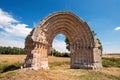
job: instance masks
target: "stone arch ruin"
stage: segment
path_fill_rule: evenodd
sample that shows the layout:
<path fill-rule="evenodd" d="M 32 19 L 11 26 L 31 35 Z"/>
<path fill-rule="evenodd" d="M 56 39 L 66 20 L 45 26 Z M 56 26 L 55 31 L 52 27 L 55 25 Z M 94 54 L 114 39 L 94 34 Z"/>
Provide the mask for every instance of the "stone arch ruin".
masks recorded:
<path fill-rule="evenodd" d="M 78 17 L 72 13 L 70 12 L 59 12 L 55 13 L 52 13 L 54 14 L 50 15 L 41 21 L 40 25 L 34 28 L 26 38 L 25 43 L 25 51 L 27 55 L 27 58 L 26 56 L 24 67 L 29 67 L 33 69 L 49 69 L 48 64 L 48 53 L 49 53 L 52 46 L 52 42 L 54 38 L 57 34 L 64 34 L 68 39 L 70 43 L 70 51 L 71 55 L 70 68 L 75 68 L 96 69 L 102 68 L 102 66 L 100 54 L 101 54 L 99 48 L 98 50 L 99 45 L 97 40 L 93 36 L 91 31 L 90 28 L 86 22 L 84 22 Z"/>

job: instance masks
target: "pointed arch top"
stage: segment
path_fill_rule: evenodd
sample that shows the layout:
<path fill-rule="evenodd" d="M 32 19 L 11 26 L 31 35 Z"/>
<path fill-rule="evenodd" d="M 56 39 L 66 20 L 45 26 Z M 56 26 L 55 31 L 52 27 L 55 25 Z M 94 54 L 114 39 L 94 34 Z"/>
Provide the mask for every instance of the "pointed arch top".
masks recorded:
<path fill-rule="evenodd" d="M 50 15 L 41 21 L 40 25 L 33 30 L 35 30 L 34 32 L 35 36 L 34 34 L 33 37 L 32 37 L 34 41 L 39 42 L 41 42 L 47 44 L 51 44 L 53 39 L 57 34 L 61 34 L 61 33 L 65 35 L 66 35 L 70 42 L 70 44 L 73 44 L 75 42 L 81 42 L 81 47 L 94 47 L 94 38 L 90 29 L 86 22 L 82 21 L 79 17 L 70 12 L 58 12 L 54 13 Z M 43 39 L 44 38 L 38 38 L 43 36 L 47 36 Z"/>

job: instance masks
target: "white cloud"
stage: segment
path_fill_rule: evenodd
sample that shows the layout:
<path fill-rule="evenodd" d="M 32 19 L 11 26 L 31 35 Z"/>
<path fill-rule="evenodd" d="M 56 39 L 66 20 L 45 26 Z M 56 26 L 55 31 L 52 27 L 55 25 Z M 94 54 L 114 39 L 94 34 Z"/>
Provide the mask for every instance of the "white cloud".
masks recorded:
<path fill-rule="evenodd" d="M 53 49 L 54 47 L 57 51 L 64 52 L 70 52 L 66 49 L 66 45 L 64 41 L 56 40 L 56 38 L 53 42 Z"/>
<path fill-rule="evenodd" d="M 23 23 L 19 23 L 21 22 L 13 18 L 13 16 L 9 14 L 10 13 L 3 11 L 0 7 L 0 45 L 3 46 L 13 46 L 20 47 L 24 47 L 24 41 L 25 37 L 29 34 L 32 29 L 27 27 L 28 25 Z"/>
<path fill-rule="evenodd" d="M 0 28 L 2 28 L 4 27 L 0 25 Z"/>
<path fill-rule="evenodd" d="M 6 12 L 4 12 L 1 8 L 0 10 L 0 24 L 7 25 L 9 25 L 11 23 L 17 23 L 18 21 L 14 19 L 11 15 Z"/>
<path fill-rule="evenodd" d="M 17 47 L 24 48 L 24 42 L 20 40 L 16 40 L 11 38 L 7 39 L 9 38 L 0 38 L 0 45 L 5 46 Z"/>
<path fill-rule="evenodd" d="M 31 28 L 27 28 L 28 25 L 24 24 L 22 24 L 17 20 L 12 17 L 12 15 L 10 15 L 10 14 L 6 12 L 1 9 L 0 10 L 0 28 L 1 28 L 5 31 L 11 34 L 18 36 L 25 37 L 32 29 Z"/>
<path fill-rule="evenodd" d="M 28 35 L 28 34 L 31 30 L 31 28 L 27 28 L 25 27 L 29 25 L 23 24 L 17 24 L 15 25 L 10 25 L 10 27 L 5 27 L 4 30 L 9 33 L 17 36 L 21 36 L 24 37 Z"/>
<path fill-rule="evenodd" d="M 113 30 L 120 30 L 120 27 L 117 27 Z"/>

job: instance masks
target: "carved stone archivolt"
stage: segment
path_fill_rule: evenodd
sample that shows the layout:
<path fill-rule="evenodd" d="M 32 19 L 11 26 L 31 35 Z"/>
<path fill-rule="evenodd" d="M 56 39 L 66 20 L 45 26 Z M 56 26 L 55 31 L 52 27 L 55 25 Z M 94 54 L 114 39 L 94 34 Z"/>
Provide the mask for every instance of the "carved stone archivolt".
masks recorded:
<path fill-rule="evenodd" d="M 27 55 L 27 58 L 26 56 L 24 67 L 29 67 L 33 69 L 49 69 L 48 64 L 48 53 L 50 53 L 50 48 L 51 50 L 53 40 L 56 35 L 59 34 L 63 34 L 69 39 L 70 45 L 71 62 L 70 65 L 71 68 L 82 68 L 93 69 L 97 69 L 102 68 L 101 58 L 100 55 L 100 50 L 97 48 L 100 46 L 98 42 L 94 37 L 91 32 L 90 28 L 86 22 L 84 22 L 78 17 L 72 13 L 70 12 L 56 12 L 58 13 L 54 13 L 41 21 L 40 25 L 34 28 L 31 32 L 26 38 L 25 43 L 25 51 Z"/>

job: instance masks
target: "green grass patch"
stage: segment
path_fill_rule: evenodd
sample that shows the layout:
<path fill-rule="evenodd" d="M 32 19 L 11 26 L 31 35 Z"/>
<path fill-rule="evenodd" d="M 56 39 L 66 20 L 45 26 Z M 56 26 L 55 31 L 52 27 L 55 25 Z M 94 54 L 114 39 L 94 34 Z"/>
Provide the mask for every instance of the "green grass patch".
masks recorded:
<path fill-rule="evenodd" d="M 81 75 L 80 78 L 82 80 L 93 80 L 92 76 L 90 75 Z"/>
<path fill-rule="evenodd" d="M 1 72 L 0 74 L 0 80 L 2 77 Z"/>
<path fill-rule="evenodd" d="M 49 63 L 49 67 L 52 68 L 58 66 L 66 65 L 70 65 L 70 62 L 68 61 L 65 61 L 61 62 L 51 62 Z"/>
<path fill-rule="evenodd" d="M 87 73 L 79 76 L 80 80 L 120 80 L 120 77 L 116 76 L 103 73 L 99 71 L 94 71 L 92 70 L 88 71 L 90 70 L 87 71 L 86 69 L 85 73 Z"/>
<path fill-rule="evenodd" d="M 19 74 L 18 73 L 17 71 L 11 71 L 7 73 L 7 77 L 11 77 Z"/>
<path fill-rule="evenodd" d="M 4 60 L 6 61 L 2 61 L 2 63 L 8 63 L 8 61 Z"/>
<path fill-rule="evenodd" d="M 119 76 L 107 75 L 108 78 L 112 80 L 120 80 L 120 76 L 118 77 Z"/>
<path fill-rule="evenodd" d="M 106 77 L 102 72 L 90 70 L 85 70 L 85 74 L 79 76 L 80 79 L 83 80 L 105 80 Z M 107 80 L 108 80 L 108 79 L 107 78 Z"/>
<path fill-rule="evenodd" d="M 18 75 L 20 73 L 17 71 L 8 71 L 10 72 L 6 72 L 5 75 L 1 75 L 0 79 L 7 80 L 13 80 L 12 77 Z"/>
<path fill-rule="evenodd" d="M 102 58 L 102 63 L 103 67 L 120 67 L 120 58 Z"/>

